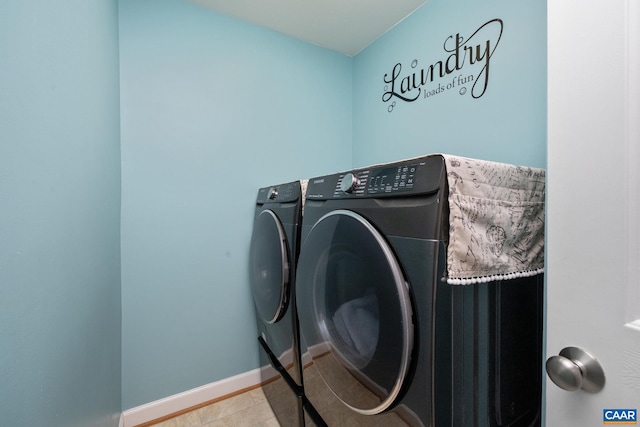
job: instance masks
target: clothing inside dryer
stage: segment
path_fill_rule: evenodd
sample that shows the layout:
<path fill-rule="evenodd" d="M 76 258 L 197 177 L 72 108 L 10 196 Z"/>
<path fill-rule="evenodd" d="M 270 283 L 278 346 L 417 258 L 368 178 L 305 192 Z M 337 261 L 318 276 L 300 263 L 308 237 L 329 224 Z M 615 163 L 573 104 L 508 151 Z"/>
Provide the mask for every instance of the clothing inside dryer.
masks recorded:
<path fill-rule="evenodd" d="M 340 399 L 348 404 L 366 411 L 379 407 L 388 397 L 398 393 L 399 385 L 404 378 L 410 357 L 412 336 L 411 311 L 407 288 L 400 269 L 387 243 L 360 217 L 343 212 L 326 217 L 317 223 L 305 243 L 298 267 L 298 282 L 307 285 L 298 287 L 297 294 L 300 310 L 301 331 L 323 378 Z M 359 394 L 345 386 L 346 376 L 353 378 L 353 383 L 364 385 L 376 398 L 364 403 Z"/>

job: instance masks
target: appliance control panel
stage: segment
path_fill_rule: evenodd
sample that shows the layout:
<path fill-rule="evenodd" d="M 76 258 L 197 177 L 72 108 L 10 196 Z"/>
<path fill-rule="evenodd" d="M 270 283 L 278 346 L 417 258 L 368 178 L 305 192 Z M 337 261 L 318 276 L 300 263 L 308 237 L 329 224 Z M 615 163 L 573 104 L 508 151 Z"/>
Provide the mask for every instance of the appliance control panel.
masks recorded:
<path fill-rule="evenodd" d="M 301 193 L 299 180 L 292 182 L 269 187 L 259 188 L 257 199 L 257 204 L 290 202 L 298 200 Z"/>
<path fill-rule="evenodd" d="M 325 200 L 331 199 L 379 197 L 390 197 L 396 195 L 424 194 L 436 191 L 443 185 L 444 177 L 444 160 L 442 156 L 436 155 L 376 166 L 310 179 L 307 189 L 307 199 Z"/>
<path fill-rule="evenodd" d="M 375 170 L 371 176 L 369 181 L 368 190 L 369 194 L 399 192 L 413 189 L 415 181 L 417 169 L 419 165 L 417 164 L 407 164 Z"/>

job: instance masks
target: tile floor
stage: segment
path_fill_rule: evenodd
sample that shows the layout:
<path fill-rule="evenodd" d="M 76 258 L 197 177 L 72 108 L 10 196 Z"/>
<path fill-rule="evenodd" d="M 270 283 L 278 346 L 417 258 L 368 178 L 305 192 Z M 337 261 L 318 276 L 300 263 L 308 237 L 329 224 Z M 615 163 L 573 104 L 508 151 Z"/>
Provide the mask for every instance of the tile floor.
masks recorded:
<path fill-rule="evenodd" d="M 257 388 L 241 394 L 158 423 L 153 425 L 153 427 L 266 427 L 276 427 L 280 426 L 261 388 Z"/>

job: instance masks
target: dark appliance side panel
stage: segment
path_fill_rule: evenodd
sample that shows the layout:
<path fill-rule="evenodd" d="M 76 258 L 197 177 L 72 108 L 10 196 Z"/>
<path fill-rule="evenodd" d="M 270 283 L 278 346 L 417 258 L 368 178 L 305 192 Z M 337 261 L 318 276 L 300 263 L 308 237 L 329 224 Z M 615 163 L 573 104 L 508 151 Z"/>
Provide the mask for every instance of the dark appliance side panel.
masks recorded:
<path fill-rule="evenodd" d="M 450 414 L 452 426 L 496 427 L 517 426 L 535 427 L 541 425 L 541 416 L 543 345 L 543 275 L 531 277 L 464 286 L 440 285 L 441 291 L 448 287 L 451 294 L 450 318 L 451 322 L 450 372 L 451 398 Z M 446 369 L 439 370 L 435 371 L 441 375 Z M 449 381 L 437 377 L 436 381 Z M 443 306 L 437 309 L 447 311 Z"/>

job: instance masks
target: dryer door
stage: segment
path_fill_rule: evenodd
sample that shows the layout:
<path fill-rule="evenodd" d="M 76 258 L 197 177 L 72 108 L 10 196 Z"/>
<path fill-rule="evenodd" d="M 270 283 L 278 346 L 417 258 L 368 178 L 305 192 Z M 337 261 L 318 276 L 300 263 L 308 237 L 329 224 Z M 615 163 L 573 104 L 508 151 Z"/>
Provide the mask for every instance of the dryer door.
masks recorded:
<path fill-rule="evenodd" d="M 269 324 L 275 323 L 283 316 L 286 311 L 289 295 L 289 259 L 287 239 L 283 228 L 277 216 L 270 210 L 263 210 L 255 220 L 250 247 L 250 279 L 253 297 L 260 319 Z"/>
<path fill-rule="evenodd" d="M 412 308 L 407 285 L 397 260 L 383 236 L 362 216 L 348 210 L 335 210 L 324 216 L 313 226 L 306 239 L 299 258 L 296 283 L 297 300 L 301 332 L 313 361 L 326 384 L 336 396 L 354 411 L 367 415 L 377 414 L 392 406 L 400 392 L 409 367 L 413 342 Z"/>

